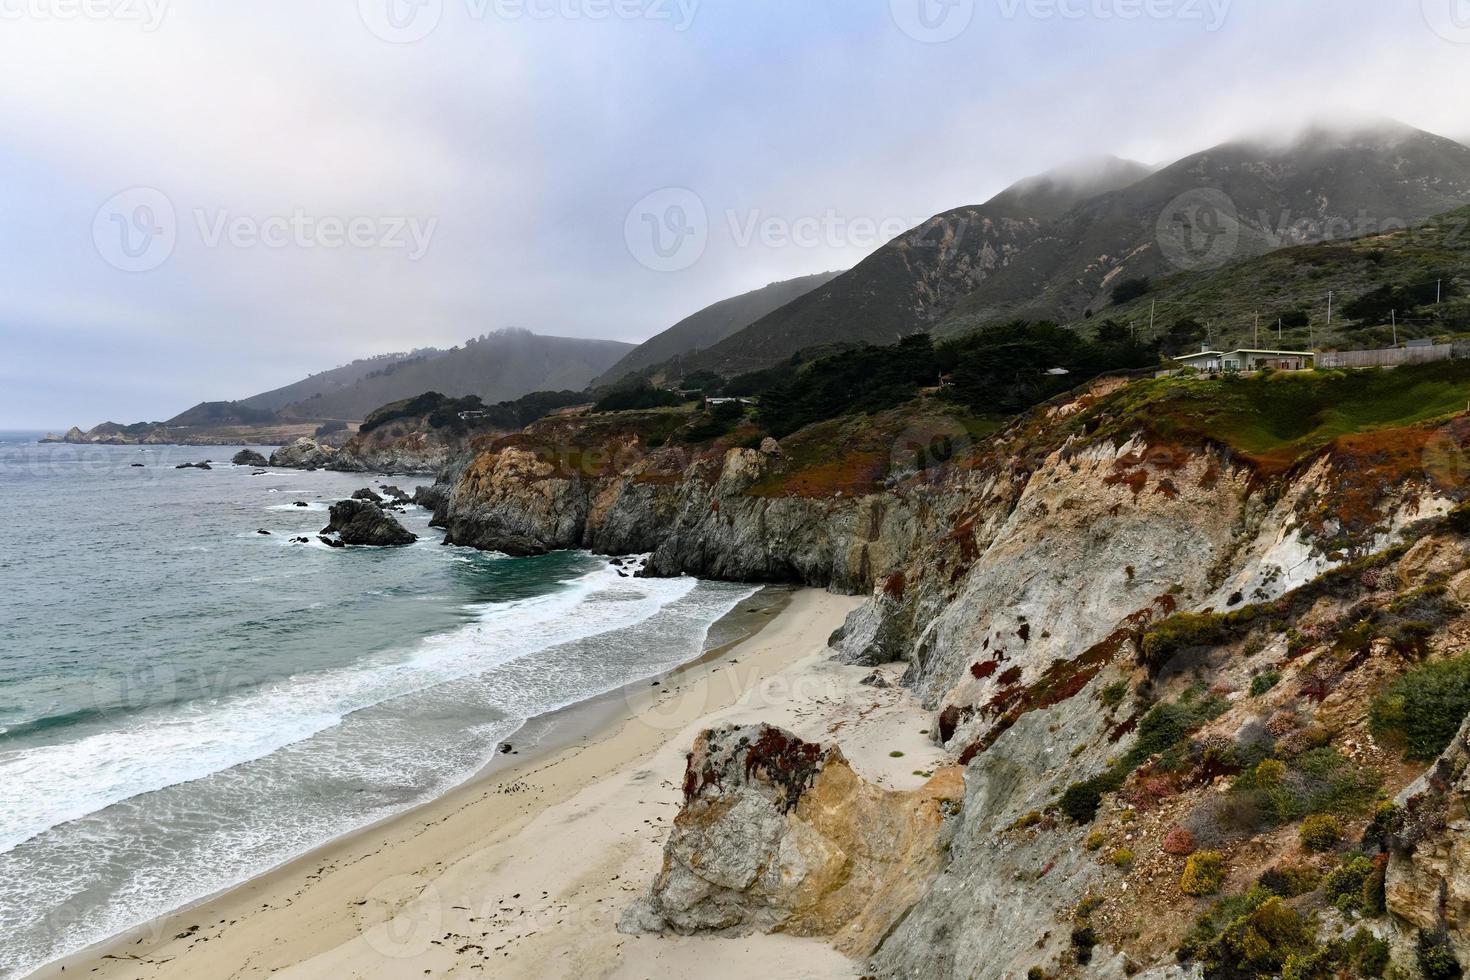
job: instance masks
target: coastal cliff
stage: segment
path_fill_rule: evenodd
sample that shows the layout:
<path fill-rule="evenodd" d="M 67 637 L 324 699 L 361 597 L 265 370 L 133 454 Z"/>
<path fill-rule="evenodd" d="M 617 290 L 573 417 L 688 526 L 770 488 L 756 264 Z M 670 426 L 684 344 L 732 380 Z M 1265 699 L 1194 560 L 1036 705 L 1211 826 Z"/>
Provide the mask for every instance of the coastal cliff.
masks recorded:
<path fill-rule="evenodd" d="M 875 946 L 833 940 L 882 978 L 1171 974 L 1376 975 L 1382 956 L 1419 971 L 1436 956 L 1464 957 L 1466 930 L 1455 860 L 1464 826 L 1453 778 L 1430 781 L 1444 812 L 1410 855 L 1383 828 L 1399 817 L 1393 801 L 1426 771 L 1403 752 L 1380 704 L 1390 686 L 1459 652 L 1470 633 L 1470 542 L 1461 510 L 1466 421 L 1421 398 L 1407 414 L 1355 400 L 1353 376 L 1239 382 L 1106 380 L 1042 406 L 993 432 L 932 398 L 872 416 L 825 421 L 777 442 L 738 433 L 709 445 L 684 445 L 657 412 L 547 420 L 489 444 L 436 492 L 436 518 L 451 542 L 523 555 L 565 547 L 653 555 L 646 574 L 798 582 L 871 596 L 832 640 L 838 656 L 851 663 L 906 662 L 904 680 L 932 713 L 931 736 L 963 771 L 964 788 L 944 831 L 903 858 L 926 887 L 898 898 Z M 738 885 L 719 877 L 718 915 L 710 914 L 698 857 L 718 850 L 720 837 L 755 833 L 724 812 L 771 805 L 769 785 L 722 784 L 719 804 L 691 795 L 658 881 L 625 926 L 678 930 L 763 928 L 831 936 L 804 917 L 840 879 L 807 861 L 798 875 L 817 895 L 774 894 L 760 870 Z M 1444 386 L 1444 377 L 1403 373 L 1398 382 Z M 1280 940 L 1263 949 L 1249 938 L 1272 928 Z"/>

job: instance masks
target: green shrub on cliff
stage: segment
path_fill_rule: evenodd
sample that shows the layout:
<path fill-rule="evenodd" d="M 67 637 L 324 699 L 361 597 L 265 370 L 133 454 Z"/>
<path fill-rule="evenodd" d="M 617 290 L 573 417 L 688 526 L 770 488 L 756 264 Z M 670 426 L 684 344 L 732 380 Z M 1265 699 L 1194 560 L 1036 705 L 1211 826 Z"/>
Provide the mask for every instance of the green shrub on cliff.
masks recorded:
<path fill-rule="evenodd" d="M 1327 814 L 1316 814 L 1306 818 L 1300 829 L 1300 842 L 1307 851 L 1329 851 L 1336 847 L 1343 839 L 1343 828 L 1336 818 Z"/>
<path fill-rule="evenodd" d="M 1442 931 L 1436 932 L 1420 931 L 1417 952 L 1418 963 L 1426 980 L 1458 980 L 1464 975 L 1448 936 Z"/>
<path fill-rule="evenodd" d="M 1182 756 L 1192 733 L 1228 709 L 1228 702 L 1218 696 L 1203 697 L 1196 691 L 1189 691 L 1176 702 L 1156 705 L 1139 721 L 1135 745 L 1099 775 L 1072 785 L 1063 793 L 1058 806 L 1075 823 L 1089 823 L 1095 819 L 1103 794 L 1120 790 L 1132 772 L 1155 755 L 1165 756 L 1165 763 Z"/>
<path fill-rule="evenodd" d="M 1371 713 L 1374 736 L 1402 748 L 1407 759 L 1423 762 L 1433 761 L 1444 752 L 1470 713 L 1470 653 L 1454 659 L 1425 664 L 1395 680 L 1374 700 Z"/>
<path fill-rule="evenodd" d="M 1378 910 L 1377 890 L 1381 888 L 1382 880 L 1379 870 L 1371 859 L 1361 854 L 1350 854 L 1344 858 L 1339 867 L 1329 872 L 1323 881 L 1323 891 L 1329 901 L 1342 912 L 1365 912 L 1376 914 Z"/>
<path fill-rule="evenodd" d="M 1180 889 L 1187 895 L 1199 897 L 1213 894 L 1218 891 L 1224 880 L 1227 871 L 1224 855 L 1215 851 L 1201 851 L 1192 855 L 1187 859 L 1185 868 L 1180 880 Z"/>
<path fill-rule="evenodd" d="M 1261 607 L 1248 606 L 1226 613 L 1181 613 L 1164 620 L 1145 633 L 1141 645 L 1144 664 L 1156 672 L 1162 668 L 1177 654 L 1193 647 L 1220 645 L 1235 639 L 1261 615 Z"/>
<path fill-rule="evenodd" d="M 1339 976 L 1382 977 L 1389 964 L 1389 946 L 1363 929 L 1348 938 L 1317 943 L 1312 922 L 1281 899 L 1257 887 L 1246 896 L 1223 900 L 1200 920 L 1179 952 L 1182 960 L 1198 959 L 1210 980 L 1254 980 L 1259 977 L 1279 976 L 1284 980 L 1334 980 Z"/>

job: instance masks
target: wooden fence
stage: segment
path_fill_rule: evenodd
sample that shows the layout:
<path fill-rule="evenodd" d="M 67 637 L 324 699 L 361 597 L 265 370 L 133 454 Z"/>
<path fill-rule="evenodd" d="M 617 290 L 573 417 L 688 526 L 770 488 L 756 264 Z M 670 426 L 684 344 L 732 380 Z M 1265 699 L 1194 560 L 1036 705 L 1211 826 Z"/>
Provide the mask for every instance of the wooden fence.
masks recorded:
<path fill-rule="evenodd" d="M 1465 352 L 1456 350 L 1461 345 L 1451 344 L 1439 344 L 1430 346 L 1404 347 L 1371 350 L 1333 351 L 1319 353 L 1316 358 L 1316 366 L 1320 368 L 1359 368 L 1416 364 L 1444 360 L 1459 356 L 1465 356 Z"/>

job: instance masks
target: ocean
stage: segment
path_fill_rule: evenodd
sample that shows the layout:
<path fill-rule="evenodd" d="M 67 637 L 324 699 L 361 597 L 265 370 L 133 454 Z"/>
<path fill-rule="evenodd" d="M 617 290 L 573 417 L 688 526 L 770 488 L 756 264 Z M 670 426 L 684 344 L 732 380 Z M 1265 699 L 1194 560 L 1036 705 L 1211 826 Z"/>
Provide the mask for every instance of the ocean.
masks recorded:
<path fill-rule="evenodd" d="M 521 559 L 443 546 L 421 508 L 399 517 L 421 540 L 407 549 L 330 549 L 315 540 L 331 503 L 366 485 L 395 483 L 411 493 L 412 481 L 344 474 L 254 470 L 228 465 L 235 448 L 37 446 L 33 434 L 0 433 L 0 489 L 11 514 L 0 556 L 0 977 L 12 977 L 250 878 L 337 837 L 440 795 L 480 770 L 534 718 L 666 672 L 697 657 L 721 637 L 711 628 L 756 590 L 733 584 L 623 577 L 607 561 L 582 552 Z M 206 459 L 216 461 L 210 471 L 174 467 Z"/>

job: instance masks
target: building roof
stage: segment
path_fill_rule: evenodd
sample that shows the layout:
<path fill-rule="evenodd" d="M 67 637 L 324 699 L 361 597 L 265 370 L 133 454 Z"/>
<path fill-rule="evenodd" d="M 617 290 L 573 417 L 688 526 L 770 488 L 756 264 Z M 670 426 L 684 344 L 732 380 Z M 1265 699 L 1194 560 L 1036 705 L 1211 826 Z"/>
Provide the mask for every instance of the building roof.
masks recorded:
<path fill-rule="evenodd" d="M 1256 354 L 1316 357 L 1316 351 L 1300 351 L 1265 349 L 1238 349 L 1229 353 L 1235 354 Z"/>
<path fill-rule="evenodd" d="M 1309 351 L 1300 351 L 1261 349 L 1237 349 L 1229 352 L 1215 351 L 1203 351 L 1175 357 L 1174 360 L 1179 361 L 1191 360 L 1203 357 L 1227 357 L 1233 355 L 1259 355 L 1305 357 L 1315 357 L 1317 352 Z"/>

